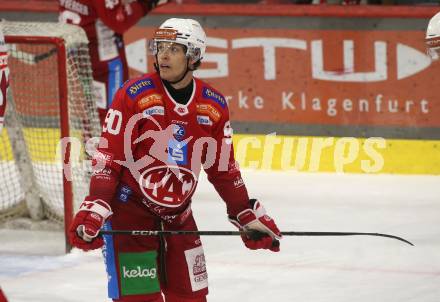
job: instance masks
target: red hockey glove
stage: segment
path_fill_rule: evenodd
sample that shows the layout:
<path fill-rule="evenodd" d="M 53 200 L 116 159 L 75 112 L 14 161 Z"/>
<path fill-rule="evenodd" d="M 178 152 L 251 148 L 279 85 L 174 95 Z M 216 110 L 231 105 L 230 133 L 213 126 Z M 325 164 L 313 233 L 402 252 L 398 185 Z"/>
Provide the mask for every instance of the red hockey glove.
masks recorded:
<path fill-rule="evenodd" d="M 100 199 L 89 201 L 86 200 L 82 203 L 78 212 L 75 216 L 69 228 L 69 240 L 72 246 L 79 248 L 85 251 L 97 249 L 103 246 L 103 239 L 98 236 L 100 230 L 108 217 L 112 215 L 110 206 L 104 201 Z"/>
<path fill-rule="evenodd" d="M 1 287 L 0 289 L 0 302 L 8 302 L 7 299 L 3 293 Z"/>
<path fill-rule="evenodd" d="M 241 236 L 246 247 L 253 250 L 258 249 L 268 249 L 277 253 L 280 249 L 278 239 L 282 238 L 281 233 L 276 225 L 274 220 L 266 214 L 266 211 L 259 201 L 255 199 L 250 199 L 250 205 L 252 207 L 241 212 L 235 217 L 229 216 L 229 221 L 235 225 L 240 230 L 248 231 L 246 232 L 248 233 Z"/>

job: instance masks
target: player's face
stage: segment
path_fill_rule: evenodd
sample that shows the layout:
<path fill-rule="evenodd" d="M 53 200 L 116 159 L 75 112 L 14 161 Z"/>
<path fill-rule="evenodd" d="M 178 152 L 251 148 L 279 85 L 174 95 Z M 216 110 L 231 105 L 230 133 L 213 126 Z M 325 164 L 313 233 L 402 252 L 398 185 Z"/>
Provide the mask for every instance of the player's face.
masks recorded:
<path fill-rule="evenodd" d="M 159 42 L 157 46 L 157 63 L 160 71 L 160 75 L 162 79 L 172 82 L 180 79 L 186 70 L 187 64 L 187 59 L 185 53 L 185 48 L 183 45 L 170 42 Z"/>

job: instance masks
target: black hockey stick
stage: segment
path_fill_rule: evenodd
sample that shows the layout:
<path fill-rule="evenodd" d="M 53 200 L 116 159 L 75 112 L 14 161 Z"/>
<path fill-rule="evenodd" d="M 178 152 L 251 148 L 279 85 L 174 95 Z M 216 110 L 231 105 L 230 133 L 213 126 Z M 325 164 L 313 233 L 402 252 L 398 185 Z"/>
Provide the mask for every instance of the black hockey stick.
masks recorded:
<path fill-rule="evenodd" d="M 56 47 L 50 49 L 46 52 L 39 54 L 34 54 L 27 52 L 19 50 L 17 50 L 17 44 L 11 44 L 11 57 L 12 57 L 26 64 L 34 65 L 56 54 L 57 54 L 58 50 Z"/>
<path fill-rule="evenodd" d="M 251 231 L 253 232 L 245 231 L 186 231 L 182 230 L 178 231 L 150 230 L 101 230 L 100 233 L 102 235 L 130 235 L 139 236 L 180 235 L 196 235 L 205 236 L 203 235 L 212 236 L 234 236 L 246 234 L 252 239 L 257 240 L 263 236 L 267 236 L 267 235 L 258 231 Z M 282 232 L 282 236 L 354 236 L 359 235 L 374 236 L 385 237 L 395 239 L 406 243 L 412 246 L 415 246 L 411 242 L 407 240 L 397 236 L 386 234 L 378 233 L 356 232 L 301 232 L 290 231 L 286 232 Z M 280 243 L 276 240 L 274 240 L 274 245 L 278 245 Z"/>

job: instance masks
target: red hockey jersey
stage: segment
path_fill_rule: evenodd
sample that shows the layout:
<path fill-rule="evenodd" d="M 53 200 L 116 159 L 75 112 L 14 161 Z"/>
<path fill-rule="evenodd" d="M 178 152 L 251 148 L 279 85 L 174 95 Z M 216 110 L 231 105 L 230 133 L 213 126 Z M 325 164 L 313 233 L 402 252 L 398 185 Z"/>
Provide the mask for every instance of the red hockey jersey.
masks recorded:
<path fill-rule="evenodd" d="M 5 43 L 3 34 L 1 28 L 0 24 L 0 131 L 2 130 L 4 122 L 4 116 L 6 107 L 7 99 L 7 92 L 9 84 L 9 76 L 8 61 L 7 48 Z"/>
<path fill-rule="evenodd" d="M 193 91 L 188 103 L 184 105 L 173 99 L 166 89 L 157 73 L 152 73 L 126 82 L 118 91 L 106 117 L 99 149 L 94 156 L 94 173 L 92 177 L 89 199 L 102 199 L 110 203 L 118 186 L 124 185 L 122 194 L 129 195 L 142 196 L 144 204 L 150 208 L 154 206 L 159 212 L 169 214 L 180 213 L 188 207 L 198 182 L 199 173 L 202 168 L 207 172 L 208 178 L 227 205 L 228 214 L 234 215 L 249 207 L 249 197 L 233 154 L 232 139 L 232 129 L 230 125 L 227 103 L 222 95 L 206 83 L 198 79 L 193 80 Z"/>
<path fill-rule="evenodd" d="M 123 56 L 124 49 L 123 44 L 122 34 L 139 21 L 140 18 L 147 14 L 148 10 L 147 5 L 136 1 L 126 4 L 122 4 L 122 0 L 59 0 L 60 22 L 72 24 L 82 27 L 85 31 L 89 40 L 89 44 L 90 54 L 94 70 L 94 74 L 101 69 L 106 70 L 107 66 L 106 62 L 119 56 Z"/>

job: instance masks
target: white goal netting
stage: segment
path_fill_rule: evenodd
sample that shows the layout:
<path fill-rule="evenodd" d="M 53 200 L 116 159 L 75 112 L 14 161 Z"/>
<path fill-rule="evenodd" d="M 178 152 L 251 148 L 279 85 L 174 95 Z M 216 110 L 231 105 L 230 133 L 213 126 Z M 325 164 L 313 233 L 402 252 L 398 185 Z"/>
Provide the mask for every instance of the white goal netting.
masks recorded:
<path fill-rule="evenodd" d="M 80 149 L 72 147 L 76 152 L 71 153 L 73 204 L 74 209 L 82 201 L 87 192 L 90 174 L 89 159 L 84 147 L 87 140 L 100 134 L 99 121 L 93 95 L 91 66 L 85 33 L 78 27 L 64 24 L 48 23 L 2 22 L 0 26 L 3 31 L 8 49 L 8 63 L 10 70 L 10 84 L 5 119 L 5 127 L 0 134 L 0 222 L 16 217 L 27 215 L 35 219 L 47 218 L 61 223 L 64 218 L 64 203 L 69 200 L 63 188 L 62 159 L 61 152 L 57 151 L 62 133 L 69 130 L 69 136 L 79 143 Z M 68 117 L 68 121 L 62 125 L 63 113 Z"/>

